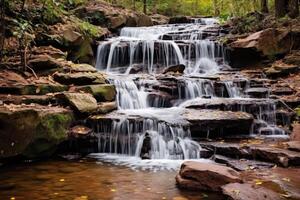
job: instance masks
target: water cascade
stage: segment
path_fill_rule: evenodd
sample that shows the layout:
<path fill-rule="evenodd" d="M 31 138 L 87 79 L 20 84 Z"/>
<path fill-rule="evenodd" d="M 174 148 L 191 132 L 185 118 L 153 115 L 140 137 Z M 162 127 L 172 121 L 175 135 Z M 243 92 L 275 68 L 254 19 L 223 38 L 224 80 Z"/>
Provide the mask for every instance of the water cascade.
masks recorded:
<path fill-rule="evenodd" d="M 93 128 L 98 139 L 98 152 L 120 154 L 151 159 L 191 159 L 200 158 L 201 148 L 198 143 L 192 140 L 189 123 L 181 119 L 179 114 L 190 101 L 206 101 L 215 102 L 221 99 L 238 100 L 255 103 L 245 104 L 240 102 L 234 105 L 222 106 L 218 109 L 225 110 L 248 112 L 254 116 L 255 122 L 252 127 L 252 133 L 259 134 L 264 134 L 272 128 L 272 134 L 284 134 L 284 131 L 276 126 L 276 103 L 272 101 L 262 104 L 255 104 L 256 99 L 246 98 L 243 92 L 246 88 L 231 80 L 230 74 L 223 72 L 221 66 L 226 64 L 224 47 L 210 38 L 221 34 L 213 30 L 218 20 L 207 18 L 209 19 L 194 19 L 194 23 L 185 24 L 162 25 L 150 27 L 126 27 L 122 29 L 119 36 L 100 43 L 98 53 L 96 68 L 108 73 L 111 83 L 116 86 L 117 92 L 118 111 L 93 123 Z M 184 72 L 180 75 L 175 71 L 173 75 L 163 74 L 169 66 L 185 65 Z"/>

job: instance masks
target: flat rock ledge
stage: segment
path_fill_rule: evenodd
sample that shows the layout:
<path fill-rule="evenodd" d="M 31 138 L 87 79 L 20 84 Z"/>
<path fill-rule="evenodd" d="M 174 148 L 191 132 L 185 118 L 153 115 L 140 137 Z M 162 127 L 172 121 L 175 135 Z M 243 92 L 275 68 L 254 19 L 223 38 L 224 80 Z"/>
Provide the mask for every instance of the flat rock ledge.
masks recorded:
<path fill-rule="evenodd" d="M 176 181 L 179 188 L 187 189 L 192 190 L 196 190 L 213 191 L 220 192 L 222 186 L 231 183 L 242 182 L 241 178 L 239 177 L 239 173 L 231 168 L 224 166 L 216 164 L 208 163 L 202 163 L 194 161 L 187 161 L 182 164 L 179 174 L 176 177 Z"/>

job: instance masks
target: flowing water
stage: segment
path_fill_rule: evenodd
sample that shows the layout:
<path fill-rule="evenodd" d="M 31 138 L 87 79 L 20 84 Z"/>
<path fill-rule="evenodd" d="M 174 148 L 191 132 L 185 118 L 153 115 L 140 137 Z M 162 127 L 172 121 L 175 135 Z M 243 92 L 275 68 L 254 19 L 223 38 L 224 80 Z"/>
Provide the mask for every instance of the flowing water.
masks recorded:
<path fill-rule="evenodd" d="M 150 27 L 126 27 L 121 30 L 119 37 L 111 38 L 99 44 L 96 68 L 107 73 L 110 77 L 111 83 L 115 85 L 117 90 L 118 117 L 113 117 L 109 120 L 102 120 L 92 124 L 95 134 L 98 139 L 98 150 L 102 153 L 111 153 L 136 157 L 145 156 L 150 159 L 199 159 L 201 148 L 197 143 L 192 140 L 188 123 L 170 123 L 169 120 L 181 121 L 178 109 L 182 109 L 181 103 L 198 98 L 202 99 L 229 98 L 234 99 L 248 97 L 242 92 L 247 88 L 242 88 L 229 78 L 223 81 L 212 77 L 224 73 L 221 66 L 226 66 L 226 50 L 218 43 L 210 38 L 221 34 L 213 28 L 218 24 L 216 19 L 205 18 L 207 19 L 194 19 L 194 23 L 188 24 L 161 25 Z M 276 118 L 275 113 L 276 109 L 275 102 L 269 100 L 267 105 L 258 106 L 255 112 L 240 105 L 239 110 L 228 107 L 226 110 L 243 111 L 253 114 L 256 119 L 252 129 L 252 134 L 271 134 L 284 134 L 284 131 L 276 126 Z M 183 76 L 169 77 L 161 75 L 169 66 L 185 65 Z M 176 83 L 170 85 L 174 78 Z M 162 82 L 167 84 L 163 89 Z M 240 76 L 237 72 L 234 76 Z M 215 85 L 219 85 L 219 91 Z M 167 95 L 161 90 L 167 91 Z M 136 114 L 140 117 L 132 117 Z"/>

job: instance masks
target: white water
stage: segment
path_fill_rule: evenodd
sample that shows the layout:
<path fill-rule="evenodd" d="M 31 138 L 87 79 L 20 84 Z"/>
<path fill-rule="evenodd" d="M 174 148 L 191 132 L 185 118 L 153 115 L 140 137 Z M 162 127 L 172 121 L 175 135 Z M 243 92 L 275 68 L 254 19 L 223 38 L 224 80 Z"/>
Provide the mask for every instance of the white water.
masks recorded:
<path fill-rule="evenodd" d="M 121 30 L 120 36 L 101 43 L 98 48 L 97 69 L 105 71 L 109 74 L 112 83 L 117 87 L 117 99 L 119 111 L 116 118 L 112 117 L 111 121 L 100 122 L 94 126 L 95 134 L 98 138 L 98 148 L 100 152 L 114 154 L 115 156 L 104 154 L 92 155 L 124 165 L 151 168 L 158 163 L 162 168 L 171 169 L 184 159 L 199 159 L 201 148 L 198 143 L 192 140 L 188 123 L 181 118 L 182 108 L 190 101 L 199 101 L 207 99 L 214 101 L 222 97 L 245 100 L 242 88 L 230 80 L 208 79 L 221 72 L 220 65 L 225 64 L 225 55 L 223 47 L 217 43 L 208 39 L 205 31 L 218 22 L 214 19 L 195 19 L 195 24 L 181 24 L 133 28 L 126 27 Z M 149 96 L 155 88 L 160 87 L 161 83 L 157 77 L 166 67 L 180 64 L 186 65 L 184 74 L 177 84 L 178 99 L 172 104 L 180 106 L 166 109 L 161 107 L 167 101 L 161 97 L 153 98 L 149 103 Z M 224 110 L 245 111 L 253 114 L 255 118 L 260 124 L 255 133 L 263 133 L 266 128 L 272 129 L 274 134 L 284 134 L 280 128 L 276 127 L 275 102 L 271 102 L 251 107 L 245 107 L 241 104 L 228 107 Z M 151 140 L 148 155 L 152 160 L 146 161 L 140 159 L 144 143 L 149 136 Z M 221 94 L 217 94 L 215 84 L 224 85 Z M 132 69 L 139 75 L 131 75 Z M 167 85 L 165 89 L 169 89 L 172 87 Z M 256 101 L 254 98 L 248 101 Z M 179 105 L 183 101 L 187 101 Z"/>

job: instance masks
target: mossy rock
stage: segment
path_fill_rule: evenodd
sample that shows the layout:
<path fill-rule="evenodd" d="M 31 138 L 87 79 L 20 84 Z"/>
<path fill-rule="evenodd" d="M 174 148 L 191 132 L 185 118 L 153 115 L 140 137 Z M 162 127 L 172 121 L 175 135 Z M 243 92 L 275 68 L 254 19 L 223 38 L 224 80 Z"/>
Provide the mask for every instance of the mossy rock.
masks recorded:
<path fill-rule="evenodd" d="M 4 86 L 0 86 L 0 93 L 7 94 L 30 95 L 44 95 L 50 93 L 62 92 L 68 90 L 68 86 L 63 85 L 41 84 L 39 85 L 20 85 Z"/>
<path fill-rule="evenodd" d="M 20 155 L 29 158 L 37 158 L 49 156 L 53 154 L 59 143 L 68 138 L 68 129 L 73 119 L 73 115 L 71 111 L 58 107 L 36 106 L 35 107 L 29 106 L 22 106 L 13 105 L 9 106 L 0 106 L 0 158 L 7 158 Z"/>
<path fill-rule="evenodd" d="M 87 92 L 91 94 L 95 97 L 98 102 L 113 101 L 115 100 L 116 94 L 116 90 L 114 85 L 108 84 L 102 84 L 98 85 L 90 85 L 79 87 L 76 89 L 79 91 L 83 91 Z"/>
<path fill-rule="evenodd" d="M 53 74 L 53 76 L 54 80 L 62 84 L 72 85 L 70 84 L 78 85 L 82 85 L 99 84 L 103 84 L 107 83 L 107 81 L 103 74 L 99 72 L 93 72 L 95 73 L 87 72 L 79 72 L 75 73 L 57 73 Z"/>

